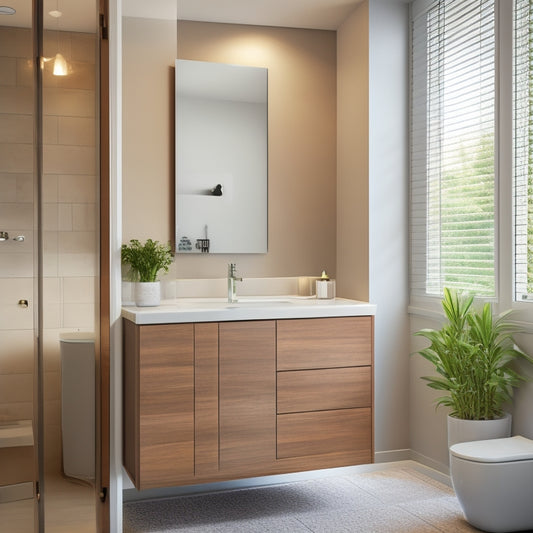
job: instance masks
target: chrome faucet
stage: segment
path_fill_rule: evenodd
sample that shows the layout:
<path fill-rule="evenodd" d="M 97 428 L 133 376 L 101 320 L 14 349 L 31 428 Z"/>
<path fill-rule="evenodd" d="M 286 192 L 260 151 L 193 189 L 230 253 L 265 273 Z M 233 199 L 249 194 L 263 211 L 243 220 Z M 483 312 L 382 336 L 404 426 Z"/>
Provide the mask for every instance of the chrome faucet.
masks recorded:
<path fill-rule="evenodd" d="M 236 285 L 236 281 L 242 281 L 242 278 L 236 276 L 236 264 L 231 262 L 228 266 L 228 278 L 227 276 L 228 284 L 228 302 L 237 302 Z"/>

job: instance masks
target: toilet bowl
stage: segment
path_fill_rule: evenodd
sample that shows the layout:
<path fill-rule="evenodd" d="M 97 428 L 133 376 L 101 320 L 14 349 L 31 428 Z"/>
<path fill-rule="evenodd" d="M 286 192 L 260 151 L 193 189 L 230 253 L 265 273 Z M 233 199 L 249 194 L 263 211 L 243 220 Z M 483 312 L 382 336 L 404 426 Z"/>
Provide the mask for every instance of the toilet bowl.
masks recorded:
<path fill-rule="evenodd" d="M 466 518 L 470 524 L 484 531 L 500 533 L 533 529 L 533 440 L 518 436 L 513 437 L 460 443 L 450 447 L 450 472 L 453 486 Z"/>

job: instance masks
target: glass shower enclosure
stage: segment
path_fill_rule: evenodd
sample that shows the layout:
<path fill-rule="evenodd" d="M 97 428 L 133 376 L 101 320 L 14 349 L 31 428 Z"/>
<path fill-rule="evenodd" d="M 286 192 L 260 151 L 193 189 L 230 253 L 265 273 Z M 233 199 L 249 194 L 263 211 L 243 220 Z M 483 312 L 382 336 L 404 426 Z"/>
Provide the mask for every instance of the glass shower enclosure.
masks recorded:
<path fill-rule="evenodd" d="M 0 9 L 0 529 L 12 533 L 43 532 L 96 532 L 96 435 L 97 361 L 99 330 L 99 262 L 98 19 L 98 0 L 9 0 Z"/>

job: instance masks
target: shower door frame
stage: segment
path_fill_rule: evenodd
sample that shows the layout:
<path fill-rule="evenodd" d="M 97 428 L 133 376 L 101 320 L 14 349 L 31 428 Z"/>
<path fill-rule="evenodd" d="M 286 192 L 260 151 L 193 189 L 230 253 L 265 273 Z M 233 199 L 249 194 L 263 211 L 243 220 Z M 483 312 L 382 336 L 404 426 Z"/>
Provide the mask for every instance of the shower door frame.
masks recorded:
<path fill-rule="evenodd" d="M 109 489 L 110 483 L 110 194 L 109 169 L 110 155 L 109 138 L 109 50 L 107 21 L 110 0 L 98 0 L 99 27 L 98 32 L 98 82 L 97 115 L 99 119 L 99 141 L 98 145 L 99 173 L 99 293 L 99 337 L 96 342 L 97 352 L 96 453 L 96 524 L 98 533 L 108 533 L 110 529 Z M 45 531 L 44 508 L 45 495 L 44 478 L 44 444 L 43 440 L 44 408 L 43 325 L 43 235 L 42 212 L 43 154 L 43 81 L 42 70 L 44 29 L 43 14 L 44 0 L 32 0 L 33 72 L 34 118 L 33 122 L 34 196 L 34 230 L 37 237 L 34 241 L 34 300 L 37 304 L 34 308 L 34 335 L 35 339 L 34 364 L 36 375 L 34 382 L 34 418 L 35 438 L 34 455 L 36 479 L 34 490 L 34 501 L 36 507 L 34 529 L 41 533 Z"/>

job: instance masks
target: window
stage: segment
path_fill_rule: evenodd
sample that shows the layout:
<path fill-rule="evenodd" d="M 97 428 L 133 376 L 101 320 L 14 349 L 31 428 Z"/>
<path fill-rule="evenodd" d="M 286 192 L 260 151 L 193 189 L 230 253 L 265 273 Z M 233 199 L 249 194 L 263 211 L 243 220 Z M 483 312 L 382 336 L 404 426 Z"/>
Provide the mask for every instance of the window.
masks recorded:
<path fill-rule="evenodd" d="M 420 0 L 413 3 L 412 32 L 411 159 L 411 289 L 413 294 L 441 296 L 444 286 L 467 290 L 478 295 L 489 297 L 496 295 L 496 185 L 495 173 L 496 61 L 496 43 L 495 0 L 444 0 L 431 2 Z"/>
<path fill-rule="evenodd" d="M 513 195 L 514 199 L 515 265 L 515 299 L 520 300 L 533 299 L 533 100 L 533 6 L 531 0 L 515 0 L 513 23 L 513 130 L 513 172 L 514 180 Z"/>

